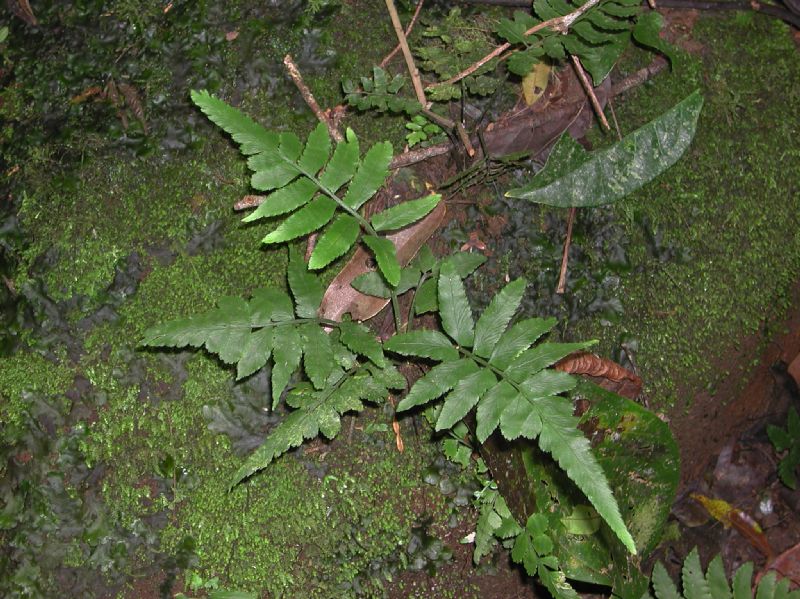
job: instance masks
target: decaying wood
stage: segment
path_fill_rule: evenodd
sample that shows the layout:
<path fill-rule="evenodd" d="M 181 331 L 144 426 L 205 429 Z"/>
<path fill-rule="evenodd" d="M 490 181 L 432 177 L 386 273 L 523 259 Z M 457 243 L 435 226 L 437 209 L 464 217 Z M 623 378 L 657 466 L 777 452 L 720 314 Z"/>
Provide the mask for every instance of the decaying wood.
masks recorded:
<path fill-rule="evenodd" d="M 576 352 L 564 358 L 555 365 L 555 369 L 572 374 L 583 375 L 589 377 L 600 386 L 630 399 L 635 399 L 641 393 L 642 385 L 641 378 L 613 361 L 588 352 Z"/>
<path fill-rule="evenodd" d="M 338 321 L 349 312 L 354 320 L 363 321 L 373 317 L 388 304 L 389 300 L 360 293 L 351 286 L 352 281 L 361 274 L 376 270 L 371 255 L 360 246 L 353 256 L 330 284 L 323 297 L 319 313 L 321 318 Z M 402 266 L 407 265 L 423 245 L 441 226 L 446 210 L 444 202 L 440 202 L 438 206 L 424 218 L 411 226 L 387 236 L 396 247 L 398 260 Z"/>

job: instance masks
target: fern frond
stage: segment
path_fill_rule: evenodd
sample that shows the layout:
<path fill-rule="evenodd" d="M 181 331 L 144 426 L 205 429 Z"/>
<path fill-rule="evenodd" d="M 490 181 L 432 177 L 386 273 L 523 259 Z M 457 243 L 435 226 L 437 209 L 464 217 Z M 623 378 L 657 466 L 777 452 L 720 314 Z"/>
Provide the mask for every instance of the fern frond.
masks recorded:
<path fill-rule="evenodd" d="M 661 563 L 655 563 L 651 580 L 656 599 L 800 599 L 800 590 L 790 591 L 790 580 L 786 577 L 779 581 L 774 570 L 767 573 L 759 582 L 754 592 L 751 586 L 753 567 L 752 562 L 745 563 L 737 569 L 733 577 L 733 589 L 729 586 L 724 570 L 721 558 L 718 554 L 711 562 L 705 575 L 702 570 L 697 549 L 695 547 L 685 559 L 681 573 L 683 592 L 681 594 Z"/>

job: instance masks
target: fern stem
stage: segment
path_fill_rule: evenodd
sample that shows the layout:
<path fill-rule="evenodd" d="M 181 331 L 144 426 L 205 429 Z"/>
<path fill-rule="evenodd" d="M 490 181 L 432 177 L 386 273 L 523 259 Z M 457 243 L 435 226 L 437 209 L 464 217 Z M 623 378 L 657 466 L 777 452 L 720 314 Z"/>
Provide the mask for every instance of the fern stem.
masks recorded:
<path fill-rule="evenodd" d="M 396 291 L 392 289 L 391 296 L 391 302 L 396 332 L 400 333 L 402 329 L 401 328 L 402 323 L 401 319 L 399 303 Z"/>

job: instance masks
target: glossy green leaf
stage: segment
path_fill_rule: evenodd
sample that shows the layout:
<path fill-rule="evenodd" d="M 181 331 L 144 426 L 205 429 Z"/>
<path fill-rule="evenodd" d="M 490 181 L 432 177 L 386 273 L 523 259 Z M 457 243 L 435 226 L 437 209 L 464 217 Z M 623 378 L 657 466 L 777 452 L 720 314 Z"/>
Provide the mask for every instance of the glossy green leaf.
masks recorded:
<path fill-rule="evenodd" d="M 492 299 L 490 303 L 479 318 L 475 326 L 475 330 L 473 352 L 480 357 L 489 358 L 496 345 L 519 307 L 527 285 L 526 279 L 520 278 L 508 284 L 498 293 Z"/>
<path fill-rule="evenodd" d="M 353 177 L 344 199 L 344 203 L 353 209 L 358 209 L 365 202 L 372 197 L 379 188 L 384 184 L 389 172 L 389 164 L 392 158 L 392 145 L 388 142 L 380 142 L 370 148 L 359 165 Z"/>
<path fill-rule="evenodd" d="M 450 361 L 459 359 L 459 353 L 448 338 L 438 331 L 432 330 L 415 330 L 404 333 L 397 334 L 384 343 L 384 347 L 388 350 L 402 355 L 428 358 L 439 361 Z"/>
<path fill-rule="evenodd" d="M 289 241 L 317 230 L 330 221 L 336 209 L 336 203 L 331 198 L 324 196 L 319 196 L 290 216 L 276 229 L 265 237 L 262 241 L 271 244 Z"/>
<path fill-rule="evenodd" d="M 290 297 L 285 291 L 272 288 L 262 288 L 254 291 L 250 303 L 251 323 L 253 327 L 261 327 L 272 321 L 277 322 L 291 320 L 295 318 L 294 306 Z"/>
<path fill-rule="evenodd" d="M 369 247 L 375 257 L 379 270 L 383 275 L 390 286 L 396 287 L 400 280 L 400 265 L 397 259 L 395 247 L 391 241 L 386 238 L 369 235 L 362 237 L 362 241 Z"/>
<path fill-rule="evenodd" d="M 299 326 L 298 329 L 303 339 L 303 364 L 305 373 L 316 389 L 323 389 L 335 366 L 334 357 L 330 337 L 315 323 L 307 323 Z"/>
<path fill-rule="evenodd" d="M 301 361 L 303 344 L 300 335 L 295 326 L 286 325 L 276 327 L 273 334 L 273 365 L 271 381 L 273 404 L 273 408 L 278 404 L 282 393 L 292 376 L 299 366 Z"/>
<path fill-rule="evenodd" d="M 287 275 L 289 286 L 295 301 L 295 312 L 299 318 L 316 318 L 317 314 L 324 292 L 324 288 L 319 278 L 308 271 L 303 259 L 295 249 L 291 247 L 290 251 Z"/>
<path fill-rule="evenodd" d="M 466 298 L 466 294 L 462 280 L 452 263 L 446 262 L 441 265 L 438 281 L 438 295 L 439 311 L 444 331 L 462 347 L 472 347 L 474 339 L 474 323 L 470 306 Z"/>
<path fill-rule="evenodd" d="M 261 218 L 277 216 L 293 211 L 309 202 L 317 192 L 318 188 L 312 181 L 306 178 L 300 178 L 271 194 L 251 213 L 243 219 L 243 222 L 252 222 Z"/>
<path fill-rule="evenodd" d="M 513 326 L 503 333 L 495 346 L 489 359 L 491 365 L 501 370 L 505 370 L 517 356 L 527 349 L 543 335 L 551 330 L 556 324 L 556 318 L 529 318 L 514 324 Z"/>
<path fill-rule="evenodd" d="M 562 518 L 561 519 L 567 533 L 570 534 L 587 536 L 595 533 L 600 529 L 601 519 L 595 510 L 589 506 L 585 505 L 576 505 L 571 514 Z"/>
<path fill-rule="evenodd" d="M 688 147 L 694 135 L 697 120 L 703 102 L 699 92 L 695 92 L 672 109 L 626 137 L 610 148 L 589 154 L 567 135 L 563 135 L 554 149 L 543 171 L 527 186 L 507 191 L 506 196 L 562 207 L 580 207 L 607 204 L 618 200 L 649 182 L 677 161 Z"/>
<path fill-rule="evenodd" d="M 339 214 L 320 236 L 311 255 L 308 265 L 310 269 L 315 270 L 323 268 L 331 262 L 345 253 L 355 244 L 360 232 L 360 226 L 357 220 L 348 214 Z"/>
<path fill-rule="evenodd" d="M 452 428 L 457 422 L 461 421 L 478 402 L 481 396 L 497 382 L 493 373 L 487 369 L 480 369 L 458 381 L 446 398 L 438 417 L 435 429 L 438 431 Z"/>
<path fill-rule="evenodd" d="M 416 381 L 407 395 L 397 406 L 397 411 L 404 411 L 429 402 L 440 397 L 449 391 L 461 380 L 478 370 L 478 366 L 472 360 L 464 359 L 448 362 L 444 362 L 435 366 L 422 377 Z"/>
<path fill-rule="evenodd" d="M 392 289 L 386 283 L 383 277 L 377 271 L 371 271 L 358 276 L 351 282 L 351 286 L 363 294 L 384 298 L 391 298 Z M 401 269 L 400 280 L 395 290 L 398 296 L 408 291 L 418 283 L 420 274 L 418 270 L 411 267 Z"/>
<path fill-rule="evenodd" d="M 338 143 L 335 149 L 332 157 L 325 169 L 319 178 L 320 183 L 327 189 L 332 192 L 336 192 L 341 186 L 351 180 L 359 163 L 359 157 L 360 149 L 358 140 L 354 132 L 348 128 L 346 132 L 346 140 Z"/>
<path fill-rule="evenodd" d="M 507 381 L 503 380 L 495 385 L 485 393 L 478 406 L 476 413 L 476 435 L 479 442 L 483 444 L 486 440 L 498 426 L 502 415 L 507 408 L 515 402 L 520 401 L 524 401 L 520 396 L 517 390 Z"/>
<path fill-rule="evenodd" d="M 642 14 L 637 18 L 636 23 L 632 30 L 632 35 L 634 40 L 643 46 L 657 50 L 674 62 L 674 50 L 670 44 L 660 36 L 664 21 L 662 15 L 656 11 L 649 11 Z"/>
<path fill-rule="evenodd" d="M 382 367 L 386 364 L 381 344 L 376 338 L 374 334 L 364 325 L 359 323 L 348 321 L 343 321 L 339 324 L 340 336 L 340 341 L 352 351 L 358 354 L 365 356 L 378 366 Z"/>
<path fill-rule="evenodd" d="M 596 343 L 595 341 L 567 343 L 544 343 L 524 351 L 513 360 L 505 371 L 505 375 L 513 381 L 521 383 L 527 378 L 541 370 L 553 364 L 573 352 L 582 350 Z"/>
<path fill-rule="evenodd" d="M 315 175 L 327 162 L 330 154 L 331 140 L 326 126 L 321 121 L 308 137 L 307 144 L 303 150 L 298 162 L 298 166 L 309 175 Z"/>
<path fill-rule="evenodd" d="M 411 224 L 419 220 L 431 212 L 439 203 L 441 199 L 441 194 L 430 194 L 430 195 L 414 200 L 405 201 L 397 205 L 376 214 L 372 217 L 371 222 L 374 229 L 379 232 L 399 229 Z"/>
<path fill-rule="evenodd" d="M 207 91 L 191 91 L 192 101 L 207 115 L 209 119 L 228 133 L 240 146 L 241 152 L 246 155 L 276 151 L 279 143 L 278 135 L 267 130 L 239 111 L 220 100 L 210 95 Z"/>
<path fill-rule="evenodd" d="M 241 379 L 252 374 L 264 366 L 271 356 L 272 350 L 273 329 L 269 327 L 258 330 L 252 333 L 247 340 L 243 348 L 242 355 L 237 365 L 237 379 Z"/>

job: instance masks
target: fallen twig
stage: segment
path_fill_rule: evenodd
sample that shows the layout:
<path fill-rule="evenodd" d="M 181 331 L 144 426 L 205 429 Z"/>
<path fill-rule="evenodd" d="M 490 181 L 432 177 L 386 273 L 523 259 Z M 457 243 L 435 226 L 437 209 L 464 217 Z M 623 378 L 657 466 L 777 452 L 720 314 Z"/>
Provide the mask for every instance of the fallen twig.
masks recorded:
<path fill-rule="evenodd" d="M 547 20 L 532 27 L 525 32 L 525 35 L 531 35 L 536 32 L 546 28 L 551 28 L 557 32 L 564 33 L 571 27 L 574 22 L 589 10 L 600 2 L 600 0 L 588 0 L 585 4 L 579 7 L 574 11 L 565 15 Z M 485 56 L 474 63 L 469 67 L 448 80 L 428 85 L 428 89 L 457 82 L 473 73 L 491 60 L 499 56 L 511 47 L 511 43 L 504 43 Z"/>
<path fill-rule="evenodd" d="M 314 113 L 318 120 L 326 125 L 331 136 L 338 142 L 342 142 L 345 138 L 330 118 L 319 106 L 311 91 L 304 82 L 297 66 L 294 62 L 290 54 L 286 54 L 283 61 L 288 73 L 301 94 L 304 100 Z"/>
<path fill-rule="evenodd" d="M 611 129 L 596 95 L 578 56 L 573 54 L 571 57 L 574 68 L 579 79 L 601 124 L 606 130 Z"/>
<path fill-rule="evenodd" d="M 390 15 L 394 29 L 404 56 L 408 70 L 410 75 L 417 99 L 423 107 L 427 108 L 427 102 L 418 69 L 415 64 L 393 0 L 385 0 L 386 5 Z"/>
<path fill-rule="evenodd" d="M 568 256 L 571 243 L 572 231 L 576 213 L 576 208 L 571 206 L 569 214 L 566 237 L 565 239 L 558 284 L 556 290 L 556 294 L 563 294 L 566 289 L 566 277 L 568 261 Z"/>
<path fill-rule="evenodd" d="M 419 0 L 415 12 L 406 28 L 404 32 L 406 37 L 407 38 L 414 26 L 424 4 L 424 0 Z M 398 45 L 381 61 L 380 65 L 383 69 L 389 62 L 402 48 L 399 42 Z"/>
<path fill-rule="evenodd" d="M 662 56 L 657 56 L 648 66 L 637 71 L 623 80 L 613 85 L 610 96 L 614 97 L 642 84 L 666 68 L 668 64 L 667 59 Z"/>

